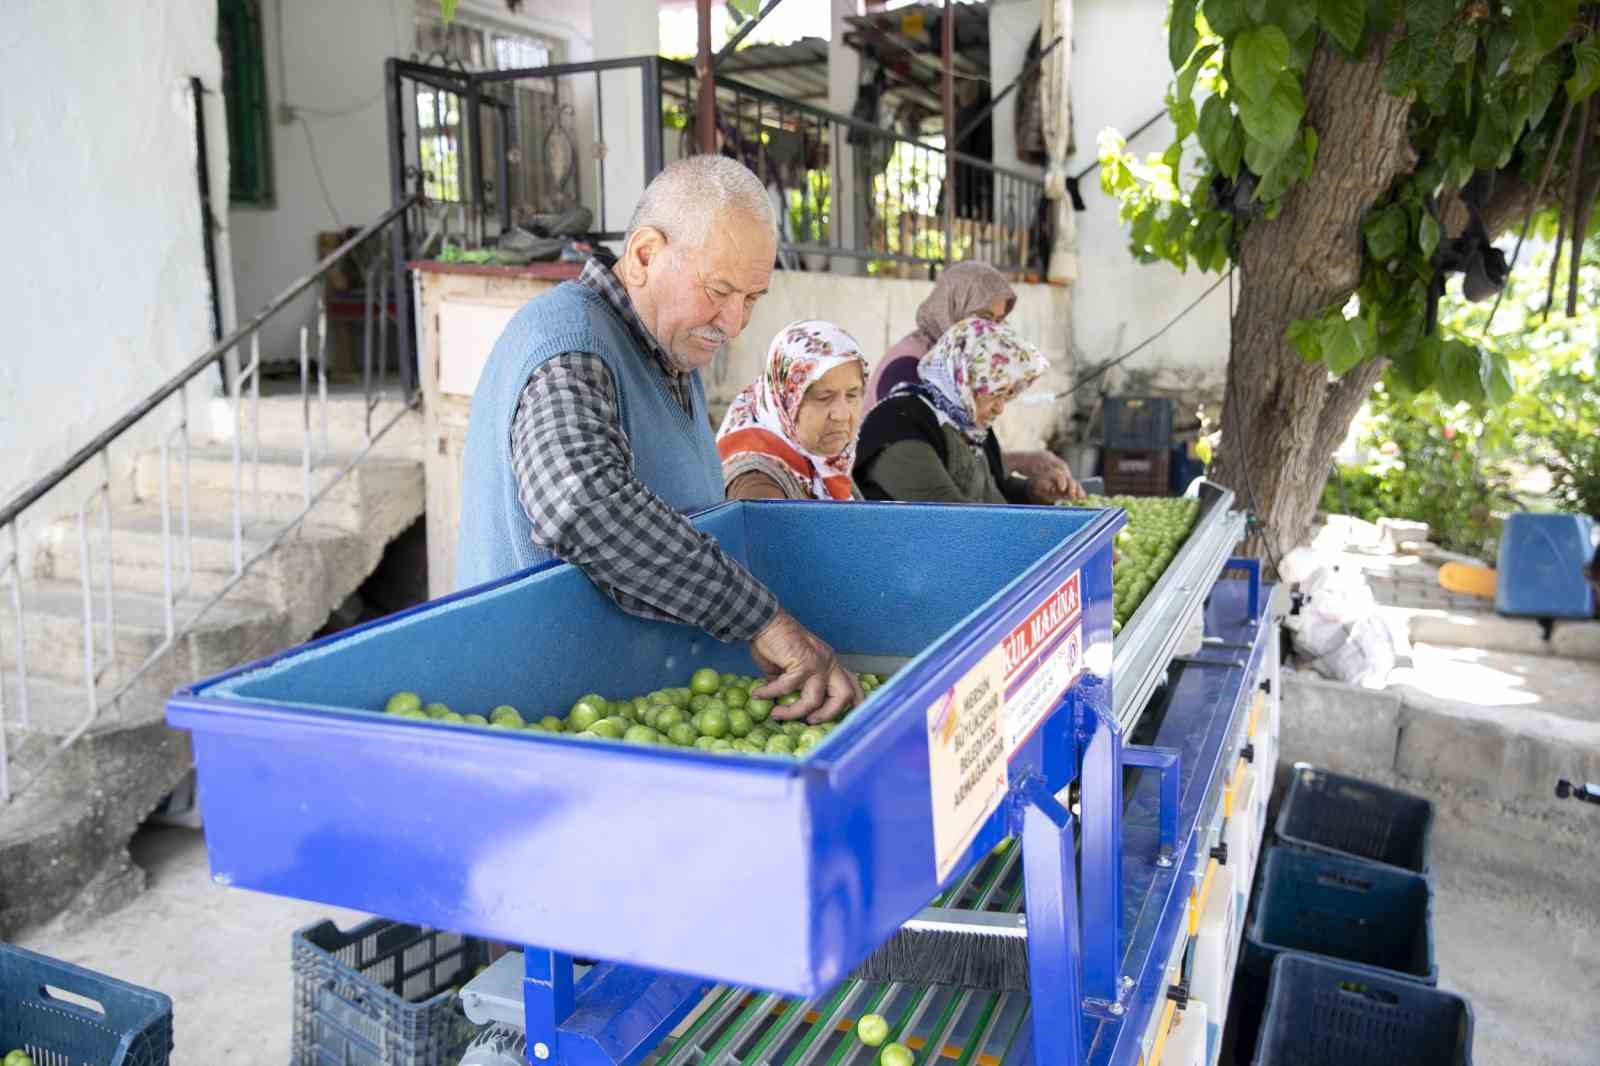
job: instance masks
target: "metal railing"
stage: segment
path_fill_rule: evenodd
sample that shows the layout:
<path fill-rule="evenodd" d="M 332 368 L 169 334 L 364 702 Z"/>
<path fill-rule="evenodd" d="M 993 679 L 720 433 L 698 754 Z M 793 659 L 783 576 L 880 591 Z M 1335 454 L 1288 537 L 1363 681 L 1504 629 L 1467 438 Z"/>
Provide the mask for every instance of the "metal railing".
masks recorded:
<path fill-rule="evenodd" d="M 408 300 L 403 290 L 389 288 L 392 276 L 376 254 L 365 271 L 362 384 L 364 446 L 320 483 L 313 472 L 329 462 L 327 347 L 327 308 L 321 291 L 309 321 L 300 326 L 299 387 L 301 414 L 302 507 L 290 517 L 266 524 L 261 492 L 261 388 L 263 371 L 259 332 L 268 323 L 293 312 L 292 303 L 370 241 L 397 247 L 398 225 L 413 205 L 408 197 L 338 247 L 246 323 L 218 341 L 64 461 L 0 507 L 0 574 L 8 586 L 14 645 L 10 677 L 0 657 L 0 804 L 8 802 L 40 778 L 109 709 L 120 715 L 119 701 L 172 651 L 259 563 L 302 525 L 315 506 L 345 478 L 417 401 L 408 369 L 408 334 L 396 332 L 401 385 L 398 410 L 382 421 L 379 412 L 387 398 L 390 300 L 397 318 Z M 8 755 L 8 731 L 36 732 L 30 711 L 23 522 L 53 502 L 51 493 L 90 468 L 96 471 L 90 488 L 76 503 L 77 571 L 81 594 L 83 716 L 47 754 L 14 789 Z M 162 640 L 132 669 L 118 669 L 112 447 L 148 418 L 165 412 L 172 421 L 159 433 L 159 506 L 162 570 Z M 196 605 L 190 604 L 195 572 L 190 472 L 191 446 L 188 386 L 219 363 L 224 367 L 231 420 L 231 573 L 217 590 Z M 257 526 L 246 543 L 246 466 L 249 470 L 249 514 Z M 245 448 L 247 401 L 251 443 Z"/>
<path fill-rule="evenodd" d="M 665 164 L 697 151 L 695 107 L 698 79 L 688 64 L 651 56 L 482 73 L 395 60 L 387 64 L 391 187 L 397 194 L 414 189 L 419 206 L 406 221 L 411 255 L 434 255 L 447 240 L 485 248 L 526 219 L 583 206 L 591 212 L 590 240 L 617 240 L 644 186 Z M 782 266 L 792 269 L 829 269 L 835 259 L 855 261 L 871 274 L 924 274 L 950 262 L 978 258 L 1011 273 L 1043 272 L 1049 254 L 1051 215 L 1040 178 L 946 149 L 909 115 L 899 130 L 817 108 L 723 77 L 716 77 L 718 151 L 741 160 L 762 178 L 780 206 Z"/>

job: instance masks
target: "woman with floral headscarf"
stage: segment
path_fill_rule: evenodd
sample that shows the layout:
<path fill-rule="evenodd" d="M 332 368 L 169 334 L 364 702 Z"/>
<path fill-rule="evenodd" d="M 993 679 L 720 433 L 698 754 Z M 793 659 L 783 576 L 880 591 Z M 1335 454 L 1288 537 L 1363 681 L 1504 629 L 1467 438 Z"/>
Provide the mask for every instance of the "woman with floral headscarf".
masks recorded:
<path fill-rule="evenodd" d="M 1002 273 L 990 264 L 979 261 L 964 261 L 953 264 L 941 272 L 930 293 L 917 308 L 914 329 L 889 349 L 875 366 L 867 385 L 868 406 L 884 401 L 897 385 L 918 381 L 917 365 L 919 361 L 953 324 L 970 317 L 982 317 L 1003 324 L 1016 306 L 1018 295 Z M 1005 452 L 1001 458 L 1005 469 L 1025 476 L 1046 475 L 1057 491 L 1073 495 L 1082 495 L 1065 460 L 1047 450 Z"/>
<path fill-rule="evenodd" d="M 1028 477 L 1004 472 L 998 441 L 991 427 L 1008 402 L 1028 388 L 1049 366 L 1039 351 L 1009 328 L 979 316 L 961 320 L 946 331 L 918 363 L 918 381 L 897 385 L 886 400 L 870 411 L 862 427 L 855 468 L 855 478 L 866 498 L 895 500 L 981 503 L 1048 503 L 1069 495 L 1048 473 Z"/>
<path fill-rule="evenodd" d="M 772 340 L 764 373 L 735 397 L 717 437 L 728 499 L 791 499 L 846 500 L 859 498 L 851 478 L 868 364 L 853 338 L 839 327 L 817 319 L 791 322 Z"/>

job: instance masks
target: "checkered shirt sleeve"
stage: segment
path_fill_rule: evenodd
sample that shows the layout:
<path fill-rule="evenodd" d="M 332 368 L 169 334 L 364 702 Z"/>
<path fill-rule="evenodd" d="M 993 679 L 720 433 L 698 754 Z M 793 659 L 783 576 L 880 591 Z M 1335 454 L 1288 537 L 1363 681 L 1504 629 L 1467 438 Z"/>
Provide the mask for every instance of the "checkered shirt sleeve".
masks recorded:
<path fill-rule="evenodd" d="M 602 359 L 585 353 L 565 353 L 544 363 L 531 376 L 521 394 L 512 429 L 512 455 L 521 503 L 533 527 L 533 543 L 581 569 L 624 610 L 636 615 L 697 626 L 722 641 L 749 640 L 773 617 L 778 607 L 775 596 L 718 545 L 639 481 L 634 472 L 631 448 L 621 425 L 614 382 Z"/>

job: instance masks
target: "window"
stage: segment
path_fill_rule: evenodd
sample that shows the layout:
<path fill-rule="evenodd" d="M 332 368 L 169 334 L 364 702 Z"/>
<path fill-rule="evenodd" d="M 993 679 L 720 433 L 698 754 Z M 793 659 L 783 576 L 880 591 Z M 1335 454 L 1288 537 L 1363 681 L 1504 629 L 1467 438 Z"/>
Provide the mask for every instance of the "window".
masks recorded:
<path fill-rule="evenodd" d="M 562 61 L 565 45 L 559 40 L 479 26 L 456 18 L 446 25 L 438 14 L 437 5 L 429 1 L 416 16 L 416 58 L 433 65 L 459 65 L 470 71 L 526 69 Z M 461 202 L 465 179 L 460 152 L 465 101 L 459 94 L 419 86 L 415 98 L 418 144 L 425 196 L 436 201 Z M 536 81 L 499 89 L 520 115 L 535 108 L 550 110 L 559 105 L 542 101 L 555 93 L 554 83 Z M 486 103 L 482 125 L 486 159 L 495 157 L 499 123 Z"/>
<path fill-rule="evenodd" d="M 273 175 L 270 130 L 270 105 L 267 93 L 260 4 L 257 0 L 218 0 L 218 42 L 222 61 L 223 85 L 229 152 L 229 196 L 232 203 L 271 207 L 273 203 Z"/>

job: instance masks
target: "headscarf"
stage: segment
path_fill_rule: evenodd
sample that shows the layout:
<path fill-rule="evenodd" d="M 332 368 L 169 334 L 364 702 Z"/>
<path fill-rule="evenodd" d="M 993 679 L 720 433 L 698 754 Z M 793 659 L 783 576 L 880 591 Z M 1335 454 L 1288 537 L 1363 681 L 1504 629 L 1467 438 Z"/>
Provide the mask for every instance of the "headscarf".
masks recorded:
<path fill-rule="evenodd" d="M 839 456 L 821 456 L 808 451 L 797 438 L 796 421 L 803 398 L 811 385 L 838 366 L 853 362 L 860 364 L 864 383 L 868 369 L 867 361 L 853 337 L 835 325 L 822 320 L 800 320 L 785 326 L 772 341 L 763 374 L 736 396 L 718 433 L 718 449 L 725 466 L 742 456 L 757 454 L 783 463 L 817 500 L 851 500 L 854 490 L 850 475 L 857 449 L 854 437 Z"/>
<path fill-rule="evenodd" d="M 964 261 L 952 265 L 941 273 L 928 297 L 920 305 L 915 316 L 918 330 L 930 345 L 937 341 L 952 325 L 987 308 L 997 300 L 1005 299 L 1008 313 L 1016 303 L 1015 291 L 1000 272 L 989 264 L 977 261 Z"/>
<path fill-rule="evenodd" d="M 976 397 L 999 394 L 1012 398 L 1030 386 L 1050 366 L 1044 356 L 1032 345 L 1006 326 L 980 317 L 965 318 L 948 329 L 918 363 L 918 381 L 897 386 L 890 396 L 917 395 L 931 407 L 939 421 L 958 430 L 975 447 L 983 443 L 989 430 L 977 424 Z"/>

